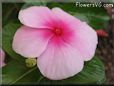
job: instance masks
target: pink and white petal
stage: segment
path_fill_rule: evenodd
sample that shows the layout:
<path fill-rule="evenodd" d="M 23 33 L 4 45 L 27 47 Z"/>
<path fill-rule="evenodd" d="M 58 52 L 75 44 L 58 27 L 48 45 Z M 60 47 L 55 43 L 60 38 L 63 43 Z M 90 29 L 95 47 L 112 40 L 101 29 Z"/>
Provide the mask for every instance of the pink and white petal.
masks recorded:
<path fill-rule="evenodd" d="M 4 66 L 5 66 L 5 61 L 4 63 L 5 57 L 5 53 L 0 47 L 0 68 Z"/>
<path fill-rule="evenodd" d="M 65 23 L 67 25 L 68 24 L 69 25 L 75 23 L 80 23 L 81 21 L 75 17 L 69 14 L 63 10 L 57 7 L 56 7 L 52 9 L 52 11 L 56 17 L 56 21 L 57 19 L 60 23 L 60 21 Z"/>
<path fill-rule="evenodd" d="M 45 52 L 38 58 L 37 59 L 37 65 L 40 70 L 41 73 L 46 77 L 53 80 L 58 80 L 65 79 L 71 77 L 80 72 L 83 68 L 84 62 L 82 56 L 78 53 L 76 49 L 62 41 L 61 41 L 60 45 L 53 44 L 53 42 L 51 41 L 48 46 Z M 61 45 L 62 43 L 62 47 Z"/>
<path fill-rule="evenodd" d="M 79 24 L 78 23 L 75 27 L 75 25 L 69 28 L 75 28 L 73 32 L 73 34 L 70 38 L 69 36 L 69 40 L 65 39 L 65 37 L 63 37 L 64 40 L 70 44 L 74 46 L 75 46 L 75 48 L 79 51 L 81 55 L 83 55 L 84 60 L 86 61 L 91 60 L 93 56 L 94 56 L 98 41 L 97 35 L 95 30 L 90 27 L 89 25 L 84 22 L 83 22 Z"/>
<path fill-rule="evenodd" d="M 50 30 L 44 29 L 36 29 L 24 26 L 20 28 L 17 30 L 17 31 L 14 36 L 13 43 L 13 47 L 14 51 L 15 51 L 19 54 L 20 54 L 25 57 L 28 57 L 33 58 L 37 57 L 45 50 L 48 43 L 48 42 L 52 36 L 50 33 Z"/>
<path fill-rule="evenodd" d="M 25 25 L 26 26 L 32 27 L 35 28 L 51 28 L 52 24 L 53 26 L 53 21 L 54 17 L 50 9 L 46 7 L 40 6 L 33 6 L 31 7 L 30 7 L 20 11 L 19 13 L 19 17 L 18 17 L 21 23 Z"/>

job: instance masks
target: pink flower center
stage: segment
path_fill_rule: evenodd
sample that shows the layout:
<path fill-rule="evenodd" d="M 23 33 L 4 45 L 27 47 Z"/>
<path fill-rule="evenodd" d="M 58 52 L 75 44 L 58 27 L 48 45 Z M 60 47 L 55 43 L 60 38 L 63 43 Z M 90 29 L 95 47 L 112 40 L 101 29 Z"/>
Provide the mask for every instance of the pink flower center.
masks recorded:
<path fill-rule="evenodd" d="M 54 28 L 56 29 L 52 30 L 54 34 L 54 35 L 59 36 L 61 36 L 63 32 L 62 29 L 58 28 Z"/>

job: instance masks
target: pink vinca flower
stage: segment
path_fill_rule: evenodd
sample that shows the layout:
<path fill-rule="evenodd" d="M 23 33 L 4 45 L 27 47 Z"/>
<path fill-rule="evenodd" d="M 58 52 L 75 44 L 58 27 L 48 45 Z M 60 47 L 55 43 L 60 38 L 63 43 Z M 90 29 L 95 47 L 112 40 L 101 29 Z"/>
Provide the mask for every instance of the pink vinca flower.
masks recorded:
<path fill-rule="evenodd" d="M 5 66 L 5 61 L 4 63 L 5 58 L 5 54 L 3 50 L 0 48 L 0 68 L 4 66 Z"/>
<path fill-rule="evenodd" d="M 67 78 L 73 76 L 78 73 L 82 70 L 84 65 L 84 61 L 87 61 L 91 59 L 94 55 L 97 43 L 97 36 L 96 31 L 95 31 L 88 25 L 84 22 L 82 22 L 78 19 L 65 12 L 61 9 L 56 7 L 51 10 L 49 8 L 41 6 L 37 7 L 38 6 L 34 6 L 20 11 L 19 14 L 19 18 L 20 22 L 25 26 L 20 27 L 15 34 L 13 42 L 13 49 L 18 53 L 25 57 L 33 58 L 38 57 L 37 60 L 37 65 L 41 73 L 46 77 L 53 80 L 59 80 Z"/>

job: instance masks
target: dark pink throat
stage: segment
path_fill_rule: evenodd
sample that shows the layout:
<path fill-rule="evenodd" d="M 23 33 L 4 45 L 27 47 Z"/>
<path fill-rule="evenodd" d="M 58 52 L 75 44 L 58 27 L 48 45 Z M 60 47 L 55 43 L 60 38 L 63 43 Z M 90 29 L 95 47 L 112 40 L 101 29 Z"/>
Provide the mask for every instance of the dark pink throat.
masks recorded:
<path fill-rule="evenodd" d="M 53 30 L 54 35 L 59 36 L 61 36 L 63 33 L 62 29 L 56 28 Z"/>

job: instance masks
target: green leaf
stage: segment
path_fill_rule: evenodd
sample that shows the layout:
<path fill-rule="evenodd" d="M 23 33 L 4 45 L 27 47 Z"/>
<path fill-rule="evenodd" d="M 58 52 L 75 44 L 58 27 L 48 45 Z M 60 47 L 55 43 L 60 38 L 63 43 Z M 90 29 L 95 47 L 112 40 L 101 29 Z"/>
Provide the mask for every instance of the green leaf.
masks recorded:
<path fill-rule="evenodd" d="M 23 5 L 21 9 L 23 9 L 33 6 L 46 6 L 47 4 L 48 3 L 44 0 L 32 1 L 34 0 L 24 0 L 25 4 Z"/>
<path fill-rule="evenodd" d="M 4 27 L 3 28 L 2 42 L 2 45 L 5 52 L 9 54 L 8 55 L 12 56 L 10 57 L 17 60 L 21 63 L 24 63 L 24 58 L 13 51 L 12 46 L 13 37 L 16 31 L 20 26 L 20 24 L 15 24 L 17 23 L 12 24 L 14 23 L 10 23 Z"/>
<path fill-rule="evenodd" d="M 108 23 L 109 17 L 105 9 L 101 7 L 79 7 L 75 5 L 75 1 L 74 3 L 47 3 L 47 6 L 50 8 L 59 7 L 63 9 L 63 10 L 76 17 L 77 18 L 78 18 L 83 21 L 86 22 L 95 29 L 101 29 L 105 28 L 106 24 Z"/>
<path fill-rule="evenodd" d="M 2 32 L 0 32 L 0 49 L 2 46 Z"/>
<path fill-rule="evenodd" d="M 94 57 L 91 61 L 85 62 L 85 65 L 83 70 L 78 74 L 68 79 L 55 81 L 49 80 L 45 78 L 42 78 L 40 81 L 40 83 L 49 84 L 100 84 L 104 83 L 105 79 L 106 79 L 105 75 L 105 71 L 103 63 L 100 61 L 98 57 Z"/>
<path fill-rule="evenodd" d="M 50 2 L 54 0 L 22 0 L 26 3 L 33 3 L 46 2 Z"/>
<path fill-rule="evenodd" d="M 38 79 L 38 77 L 39 79 L 41 75 L 40 72 L 39 72 L 37 67 L 29 68 L 28 68 L 24 65 L 21 64 L 17 61 L 13 60 L 8 63 L 7 64 L 4 68 L 3 66 L 2 73 L 2 84 L 35 84 L 35 83 Z"/>
<path fill-rule="evenodd" d="M 3 27 L 9 23 L 10 22 L 15 21 L 15 20 L 19 22 L 18 17 L 17 19 L 18 13 L 19 11 L 23 4 L 24 3 L 2 3 L 2 17 L 3 15 L 2 20 L 2 25 Z"/>

